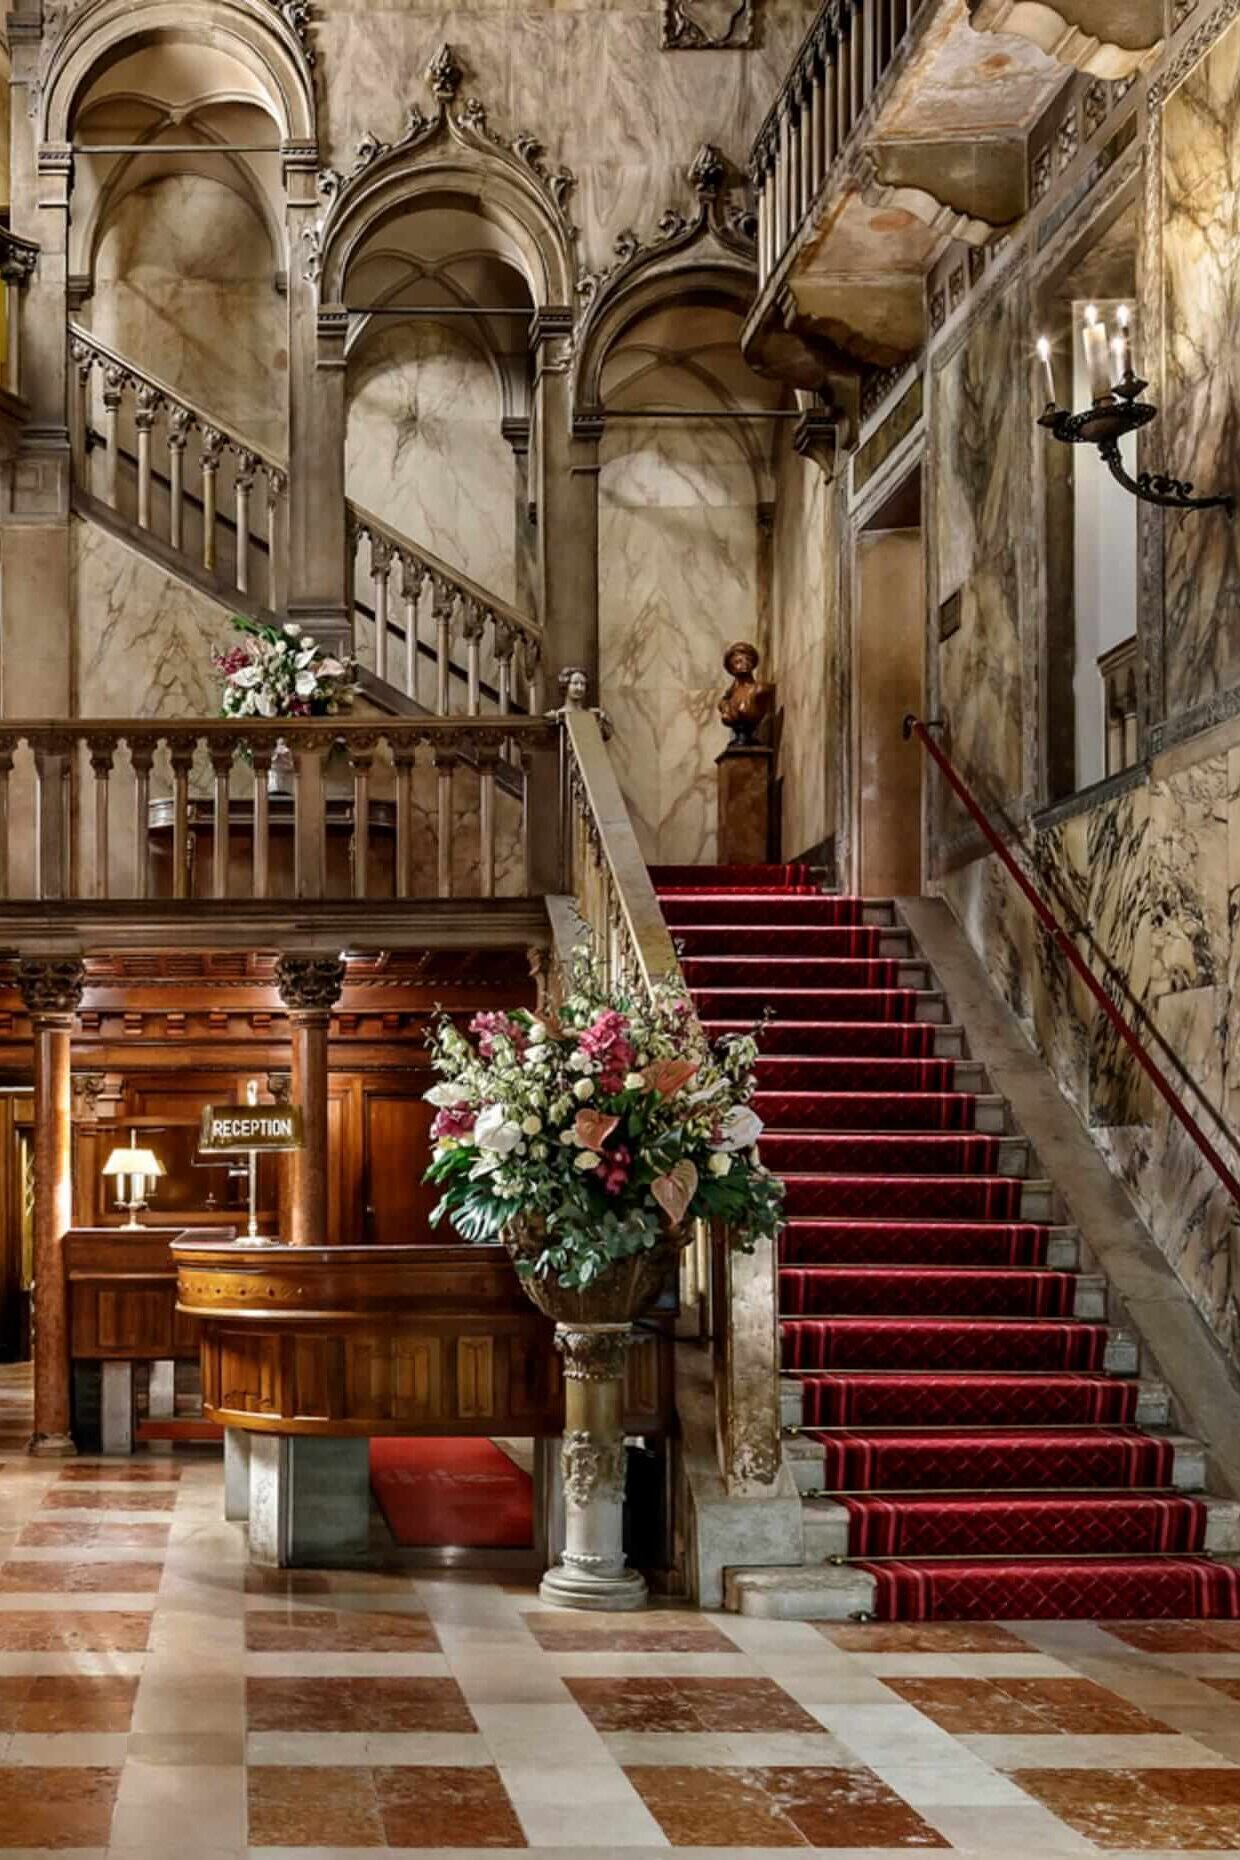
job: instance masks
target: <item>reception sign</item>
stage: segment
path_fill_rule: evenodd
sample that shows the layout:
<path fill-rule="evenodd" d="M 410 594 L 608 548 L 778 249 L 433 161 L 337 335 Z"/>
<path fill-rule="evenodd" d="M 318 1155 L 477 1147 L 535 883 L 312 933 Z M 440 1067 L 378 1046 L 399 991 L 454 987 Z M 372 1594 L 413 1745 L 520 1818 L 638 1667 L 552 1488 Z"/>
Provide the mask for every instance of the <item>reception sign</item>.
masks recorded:
<path fill-rule="evenodd" d="M 261 1151 L 285 1151 L 303 1147 L 302 1107 L 286 1105 L 264 1106 L 208 1106 L 203 1109 L 199 1149 L 204 1154 Z"/>

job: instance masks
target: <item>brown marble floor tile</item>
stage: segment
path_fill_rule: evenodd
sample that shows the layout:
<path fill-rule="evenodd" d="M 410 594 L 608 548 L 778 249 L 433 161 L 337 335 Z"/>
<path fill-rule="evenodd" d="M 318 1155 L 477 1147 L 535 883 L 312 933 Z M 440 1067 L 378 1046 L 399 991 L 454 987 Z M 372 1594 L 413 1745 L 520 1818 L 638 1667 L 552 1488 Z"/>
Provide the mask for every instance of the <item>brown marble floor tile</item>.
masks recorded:
<path fill-rule="evenodd" d="M 526 1847 L 524 1832 L 497 1770 L 485 1768 L 417 1767 L 375 1769 L 374 1776 L 387 1843 L 394 1847 Z"/>
<path fill-rule="evenodd" d="M 169 1522 L 125 1522 L 92 1517 L 43 1520 L 37 1519 L 26 1526 L 16 1541 L 20 1547 L 96 1547 L 161 1549 L 166 1547 L 171 1526 Z"/>
<path fill-rule="evenodd" d="M 441 1650 L 430 1618 L 415 1614 L 362 1611 L 261 1609 L 245 1613 L 246 1646 L 250 1652 L 364 1652 L 435 1653 Z"/>
<path fill-rule="evenodd" d="M 329 1578 L 324 1572 L 273 1570 L 249 1566 L 245 1569 L 245 1593 L 250 1594 L 270 1595 L 275 1598 L 313 1594 L 328 1594 L 330 1587 Z"/>
<path fill-rule="evenodd" d="M 21 1710 L 30 1686 L 30 1676 L 1 1675 L 0 1680 L 0 1735 L 16 1731 Z"/>
<path fill-rule="evenodd" d="M 816 1848 L 909 1848 L 942 1847 L 942 1840 L 900 1796 L 868 1769 L 822 1769 L 806 1767 L 775 1767 L 749 1772 L 761 1778 L 763 1788 L 808 1842 Z"/>
<path fill-rule="evenodd" d="M 42 1510 L 154 1512 L 171 1512 L 175 1507 L 177 1496 L 176 1492 L 147 1490 L 140 1487 L 126 1490 L 54 1485 L 46 1494 L 42 1502 Z"/>
<path fill-rule="evenodd" d="M 154 1592 L 159 1588 L 163 1573 L 162 1563 L 119 1562 L 115 1563 L 32 1562 L 12 1561 L 0 1566 L 0 1593 L 59 1593 L 64 1592 L 133 1594 Z"/>
<path fill-rule="evenodd" d="M 455 1680 L 448 1678 L 377 1677 L 322 1677 L 309 1682 L 302 1678 L 249 1678 L 246 1688 L 247 1725 L 250 1731 L 361 1733 L 405 1732 L 474 1733 L 478 1727 Z"/>
<path fill-rule="evenodd" d="M 117 1484 L 178 1483 L 182 1476 L 182 1466 L 171 1460 L 124 1462 L 113 1460 L 92 1461 L 78 1459 L 64 1466 L 58 1476 L 61 1483 L 97 1483 Z"/>
<path fill-rule="evenodd" d="M 766 1847 L 798 1847 L 810 1844 L 758 1781 L 759 1772 L 715 1767 L 631 1766 L 624 1771 L 673 1846 Z"/>
<path fill-rule="evenodd" d="M 372 1771 L 364 1766 L 336 1767 L 254 1766 L 247 1773 L 250 1846 L 382 1847 L 385 1843 Z"/>
<path fill-rule="evenodd" d="M 1142 1851 L 1226 1851 L 1240 1848 L 1240 1770 L 1066 1770 L 1011 1771 L 1012 1780 L 1074 1829 L 1104 1849 Z"/>
<path fill-rule="evenodd" d="M 42 1768 L 21 1767 L 0 1770 L 0 1848 L 50 1849 L 107 1847 L 120 1774 L 119 1770 L 89 1767 Z"/>
<path fill-rule="evenodd" d="M 866 1624 L 821 1622 L 813 1624 L 823 1636 L 844 1651 L 863 1653 L 905 1652 L 912 1653 L 1030 1653 L 1035 1651 L 1028 1643 L 1001 1626 L 989 1623 L 949 1623 L 941 1624 L 885 1623 Z"/>
<path fill-rule="evenodd" d="M 146 1613 L 113 1611 L 86 1612 L 0 1611 L 0 1651 L 55 1652 L 146 1651 L 152 1618 Z"/>
<path fill-rule="evenodd" d="M 1185 1653 L 1235 1651 L 1240 1645 L 1240 1638 L 1231 1632 L 1238 1624 L 1202 1621 L 1156 1621 L 1147 1623 L 1109 1622 L 1102 1624 L 1108 1633 L 1136 1650 L 1153 1653 Z"/>
<path fill-rule="evenodd" d="M 821 1733 L 823 1727 L 771 1680 L 759 1678 L 607 1678 L 591 1677 L 566 1677 L 565 1684 L 599 1731 L 753 1733 L 776 1732 Z"/>
<path fill-rule="evenodd" d="M 1171 1729 L 1093 1681 L 1077 1678 L 928 1678 L 888 1676 L 883 1683 L 947 1731 L 958 1736 L 1052 1734 L 1095 1735 L 1138 1735 L 1165 1732 Z"/>
<path fill-rule="evenodd" d="M 137 1676 L 111 1675 L 38 1675 L 27 1680 L 28 1690 L 15 1728 L 22 1733 L 128 1733 L 139 1681 Z"/>
<path fill-rule="evenodd" d="M 541 1648 L 550 1652 L 626 1652 L 737 1653 L 737 1645 L 707 1622 L 695 1627 L 638 1626 L 632 1623 L 627 1627 L 599 1626 L 593 1623 L 551 1623 L 537 1612 L 525 1615 L 526 1624 Z"/>

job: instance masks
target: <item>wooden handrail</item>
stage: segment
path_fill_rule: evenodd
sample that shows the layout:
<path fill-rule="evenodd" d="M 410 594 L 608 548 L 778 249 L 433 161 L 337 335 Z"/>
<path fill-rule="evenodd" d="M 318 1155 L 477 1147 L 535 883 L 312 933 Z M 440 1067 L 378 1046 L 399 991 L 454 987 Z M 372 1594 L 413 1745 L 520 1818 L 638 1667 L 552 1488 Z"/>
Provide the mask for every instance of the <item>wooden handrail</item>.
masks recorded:
<path fill-rule="evenodd" d="M 910 714 L 904 719 L 904 738 L 917 738 L 1019 888 L 1041 924 L 1089 990 L 1123 1042 L 1234 1201 L 1240 1207 L 1240 1182 L 1141 1042 L 1134 1028 L 1123 1016 L 1077 948 L 1071 936 L 1017 862 L 944 750 L 934 741 L 925 722 Z"/>
<path fill-rule="evenodd" d="M 532 643 L 541 644 L 541 629 L 532 618 L 483 587 L 462 571 L 451 566 L 421 544 L 415 542 L 352 500 L 347 500 L 351 523 L 358 534 L 379 535 L 397 554 L 414 559 L 430 576 L 450 586 L 463 598 L 490 612 Z"/>

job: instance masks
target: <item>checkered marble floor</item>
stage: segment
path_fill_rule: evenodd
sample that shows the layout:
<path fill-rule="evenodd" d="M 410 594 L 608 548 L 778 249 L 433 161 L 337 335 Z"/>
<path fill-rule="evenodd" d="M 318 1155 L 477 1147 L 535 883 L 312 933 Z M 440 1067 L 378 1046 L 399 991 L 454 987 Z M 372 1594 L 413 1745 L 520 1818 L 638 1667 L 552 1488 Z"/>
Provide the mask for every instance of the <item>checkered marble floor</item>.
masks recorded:
<path fill-rule="evenodd" d="M 20 1373 L 0 1369 L 0 1855 L 57 1852 L 73 1860 L 355 1860 L 375 1850 L 555 1851 L 560 1860 L 680 1846 L 719 1856 L 811 1847 L 851 1860 L 918 1852 L 1008 1860 L 1087 1854 L 1240 1855 L 1240 1628 L 1215 1624 L 837 1626 L 751 1621 L 666 1607 L 619 1618 L 545 1610 L 533 1588 L 471 1575 L 258 1574 L 247 1570 L 242 1531 L 223 1522 L 221 1461 L 197 1449 L 120 1461 L 32 1462 L 23 1455 L 29 1396 Z"/>

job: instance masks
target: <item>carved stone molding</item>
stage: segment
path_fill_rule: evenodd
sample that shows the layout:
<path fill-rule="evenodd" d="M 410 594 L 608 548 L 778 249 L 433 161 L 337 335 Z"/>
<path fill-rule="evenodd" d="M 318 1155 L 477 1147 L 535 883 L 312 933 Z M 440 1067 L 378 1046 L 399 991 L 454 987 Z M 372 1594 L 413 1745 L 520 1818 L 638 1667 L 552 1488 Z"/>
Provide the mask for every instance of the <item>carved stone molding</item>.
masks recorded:
<path fill-rule="evenodd" d="M 793 446 L 797 453 L 817 465 L 829 483 L 834 477 L 840 445 L 840 422 L 836 415 L 823 412 L 806 411 L 793 429 Z"/>
<path fill-rule="evenodd" d="M 285 955 L 280 957 L 275 969 L 275 983 L 282 1002 L 291 1011 L 330 1011 L 339 999 L 345 975 L 345 964 L 340 958 L 331 956 L 302 957 Z"/>
<path fill-rule="evenodd" d="M 567 1380 L 583 1382 L 604 1382 L 617 1380 L 623 1377 L 626 1353 L 632 1339 L 631 1329 L 626 1326 L 619 1329 L 591 1328 L 576 1329 L 571 1326 L 557 1326 L 554 1345 L 564 1355 L 564 1375 Z"/>
<path fill-rule="evenodd" d="M 1024 38 L 1061 63 L 1103 79 L 1122 79 L 1148 69 L 1162 50 L 1162 0 L 971 0 L 971 23 L 975 30 L 1010 34 Z"/>
<path fill-rule="evenodd" d="M 15 980 L 17 988 L 28 1011 L 35 1018 L 72 1017 L 80 1007 L 85 985 L 85 968 L 81 960 L 76 958 L 25 958 L 18 963 Z"/>
<path fill-rule="evenodd" d="M 704 239 L 713 238 L 727 255 L 756 265 L 756 222 L 748 205 L 729 199 L 727 191 L 727 166 L 720 150 L 713 144 L 703 143 L 685 172 L 697 200 L 697 211 L 691 216 L 670 205 L 661 213 L 655 234 L 645 239 L 632 229 L 625 229 L 613 241 L 613 262 L 595 271 L 580 273 L 577 292 L 587 312 L 591 311 L 605 292 L 610 295 L 636 272 L 658 258 L 683 254 Z"/>
<path fill-rule="evenodd" d="M 603 1441 L 582 1430 L 575 1430 L 564 1435 L 562 1453 L 562 1466 L 565 1497 L 571 1505 L 584 1506 L 596 1498 L 621 1504 L 624 1494 L 626 1459 L 623 1439 Z M 573 1561 L 584 1560 L 579 1551 Z M 604 1556 L 597 1560 L 612 1560 Z"/>
<path fill-rule="evenodd" d="M 668 50 L 750 49 L 756 42 L 756 0 L 662 0 L 662 49 Z"/>

